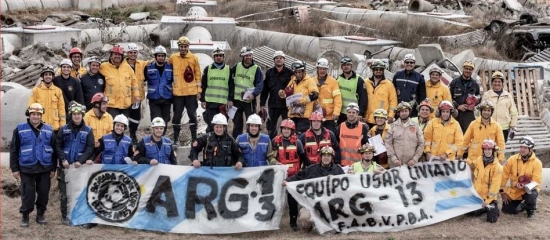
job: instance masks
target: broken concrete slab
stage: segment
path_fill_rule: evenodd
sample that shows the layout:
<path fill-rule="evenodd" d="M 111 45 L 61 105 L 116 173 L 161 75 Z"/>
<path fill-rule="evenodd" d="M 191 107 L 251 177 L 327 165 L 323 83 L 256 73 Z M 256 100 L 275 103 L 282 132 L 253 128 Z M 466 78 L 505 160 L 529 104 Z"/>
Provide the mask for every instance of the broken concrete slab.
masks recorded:
<path fill-rule="evenodd" d="M 422 45 L 418 45 L 417 49 L 425 64 L 429 64 L 433 62 L 437 62 L 446 58 L 439 44 L 420 44 Z"/>
<path fill-rule="evenodd" d="M 468 49 L 463 51 L 451 58 L 451 60 L 455 65 L 460 67 L 466 61 L 470 61 L 474 59 L 475 57 L 474 53 L 472 50 Z"/>
<path fill-rule="evenodd" d="M 16 56 L 15 55 L 11 55 L 8 59 L 8 60 L 18 62 L 22 62 L 22 60 Z"/>
<path fill-rule="evenodd" d="M 428 66 L 427 66 L 425 70 L 420 73 L 423 75 L 426 82 L 430 80 L 429 72 L 432 68 L 436 68 L 441 70 L 443 73 L 440 79 L 441 79 L 441 83 L 442 83 L 447 86 L 449 85 L 453 78 L 453 77 L 448 74 L 440 67 L 435 63 L 433 63 Z"/>
<path fill-rule="evenodd" d="M 93 50 L 95 50 L 99 48 L 102 48 L 104 46 L 102 42 L 101 41 L 97 41 L 95 42 L 89 43 L 84 50 L 85 53 L 89 52 Z"/>
<path fill-rule="evenodd" d="M 509 9 L 517 12 L 521 12 L 523 9 L 522 5 L 516 0 L 504 0 L 504 2 L 505 6 Z"/>
<path fill-rule="evenodd" d="M 150 16 L 150 12 L 136 12 L 138 13 L 133 13 L 128 17 L 134 21 L 137 21 L 145 19 Z"/>

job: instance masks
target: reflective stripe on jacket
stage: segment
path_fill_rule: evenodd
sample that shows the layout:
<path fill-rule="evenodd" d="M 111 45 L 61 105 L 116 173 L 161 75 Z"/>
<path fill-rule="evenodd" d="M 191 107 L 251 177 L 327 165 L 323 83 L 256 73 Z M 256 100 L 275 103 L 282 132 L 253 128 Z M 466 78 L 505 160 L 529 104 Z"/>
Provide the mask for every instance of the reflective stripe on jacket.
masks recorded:
<path fill-rule="evenodd" d="M 484 201 L 487 205 L 494 201 L 497 201 L 497 197 L 501 185 L 503 168 L 499 162 L 494 160 L 494 161 L 486 166 L 484 165 L 482 155 L 474 161 L 470 165 L 473 172 L 474 180 L 473 178 L 474 187 L 479 195 Z"/>
<path fill-rule="evenodd" d="M 134 98 L 140 96 L 137 80 L 133 70 L 130 65 L 124 61 L 117 67 L 109 62 L 105 62 L 100 65 L 100 72 L 105 78 L 105 90 L 104 94 L 109 98 L 108 106 L 109 108 L 126 109 L 130 107 Z"/>
<path fill-rule="evenodd" d="M 430 99 L 430 104 L 434 110 L 437 109 L 442 100 L 446 100 L 452 102 L 451 94 L 449 88 L 443 84 L 439 81 L 435 84 L 431 81 L 427 81 L 426 84 L 426 98 Z M 435 118 L 435 111 L 430 114 L 430 119 L 431 119 Z"/>
<path fill-rule="evenodd" d="M 269 150 L 270 139 L 268 135 L 260 133 L 260 135 L 256 146 L 253 149 L 250 143 L 248 133 L 245 133 L 238 136 L 237 139 L 238 144 L 241 151 L 246 164 L 245 166 L 248 167 L 264 166 L 269 165 L 267 159 L 268 150 Z"/>
<path fill-rule="evenodd" d="M 220 69 L 213 67 L 209 68 L 207 74 L 207 87 L 205 90 L 205 94 L 204 98 L 206 102 L 225 104 L 228 102 L 229 88 L 229 81 L 231 72 L 230 71 L 230 66 L 224 63 L 224 68 Z M 240 96 L 240 94 L 236 96 Z"/>
<path fill-rule="evenodd" d="M 540 193 L 540 187 L 542 183 L 542 162 L 537 158 L 534 152 L 525 163 L 521 158 L 521 156 L 519 153 L 510 157 L 507 161 L 503 168 L 503 172 L 501 184 L 501 188 L 507 193 L 512 200 L 522 200 L 522 196 L 526 193 L 525 189 L 516 187 L 519 177 L 524 175 L 528 175 L 531 179 L 531 180 L 539 184 L 535 187 Z M 510 187 L 506 187 L 509 179 L 510 181 Z"/>
<path fill-rule="evenodd" d="M 394 111 L 397 106 L 397 99 L 395 87 L 391 81 L 386 79 L 381 80 L 375 88 L 374 81 L 370 79 L 367 80 L 365 80 L 366 86 L 366 90 L 368 98 L 368 105 L 366 114 L 362 117 L 367 118 L 367 123 L 375 124 L 374 117 L 374 112 L 378 109 L 385 109 L 388 113 L 388 118 L 394 118 Z"/>
<path fill-rule="evenodd" d="M 341 148 L 341 166 L 351 166 L 353 163 L 361 161 L 361 154 L 357 152 L 361 145 L 361 139 L 363 138 L 362 134 L 363 124 L 366 123 L 359 122 L 355 128 L 349 129 L 346 125 L 344 121 L 340 126 L 339 135 L 338 137 Z"/>
<path fill-rule="evenodd" d="M 296 174 L 301 168 L 300 164 L 300 160 L 298 154 L 297 143 L 297 137 L 293 134 L 290 138 L 290 143 L 285 148 L 283 141 L 283 136 L 281 135 L 276 136 L 273 140 L 274 144 L 273 148 L 278 150 L 277 153 L 277 158 L 280 163 L 289 167 L 287 171 L 288 175 L 286 176 L 290 177 Z"/>
<path fill-rule="evenodd" d="M 156 63 L 154 62 L 147 66 L 147 79 L 148 85 L 147 90 L 148 88 L 147 99 L 158 100 L 161 98 L 168 100 L 173 98 L 173 80 L 172 75 L 173 77 L 172 65 L 168 63 L 164 64 L 164 71 L 161 77 L 158 70 L 156 67 Z"/>
<path fill-rule="evenodd" d="M 19 165 L 24 166 L 31 166 L 39 163 L 43 166 L 49 166 L 53 164 L 52 156 L 54 151 L 50 144 L 53 136 L 53 128 L 47 124 L 43 124 L 43 126 L 40 130 L 38 137 L 34 133 L 31 126 L 27 123 L 22 123 L 17 126 L 18 131 L 21 145 L 19 152 Z"/>
<path fill-rule="evenodd" d="M 517 125 L 518 115 L 518 111 L 516 106 L 512 95 L 508 92 L 504 90 L 503 91 L 500 96 L 491 89 L 483 94 L 482 101 L 488 100 L 494 104 L 495 108 L 492 118 L 496 120 L 500 125 L 503 130 L 507 130 L 511 127 L 515 127 Z"/>
<path fill-rule="evenodd" d="M 458 122 L 450 116 L 450 120 L 445 124 L 442 123 L 441 118 L 436 118 L 429 121 L 426 127 L 423 132 L 425 141 L 424 146 L 425 144 L 424 151 L 426 153 L 431 153 L 432 156 L 441 156 L 444 152 L 447 156 L 447 159 L 452 160 L 456 160 L 456 155 L 459 149 L 463 144 L 463 136 L 462 131 Z"/>
<path fill-rule="evenodd" d="M 94 136 L 94 142 L 98 142 L 99 139 L 106 134 L 110 133 L 113 129 L 113 117 L 107 112 L 103 113 L 101 117 L 97 117 L 92 108 L 92 110 L 88 111 L 84 116 L 84 120 L 87 125 L 92 129 Z"/>
<path fill-rule="evenodd" d="M 294 94 L 302 93 L 302 97 L 300 100 L 300 104 L 305 104 L 305 109 L 303 115 L 291 114 L 292 107 L 289 107 L 289 111 L 288 116 L 290 118 L 309 118 L 314 109 L 313 108 L 316 100 L 310 101 L 308 96 L 314 92 L 319 92 L 317 85 L 313 80 L 307 73 L 304 73 L 303 79 L 298 83 L 296 81 L 296 77 L 292 76 L 291 80 L 288 86 L 293 86 L 294 90 Z"/>
<path fill-rule="evenodd" d="M 63 95 L 62 90 L 54 85 L 52 80 L 50 87 L 46 87 L 45 83 L 41 82 L 39 86 L 35 86 L 32 90 L 31 95 L 28 101 L 28 107 L 33 103 L 40 103 L 44 109 L 44 113 L 42 116 L 42 121 L 50 125 L 53 129 L 57 131 L 60 127 L 66 124 L 66 117 L 65 104 Z"/>
<path fill-rule="evenodd" d="M 323 85 L 319 85 L 318 77 L 317 76 L 312 79 L 318 85 L 319 95 L 318 102 L 324 110 L 324 116 L 326 120 L 334 120 L 334 115 L 340 115 L 343 106 L 342 99 L 342 95 L 339 87 L 339 83 L 331 76 L 327 76 L 327 77 Z"/>
<path fill-rule="evenodd" d="M 171 164 L 170 159 L 171 154 L 172 150 L 172 144 L 171 140 L 163 136 L 161 140 L 162 141 L 162 145 L 159 150 L 159 148 L 156 142 L 152 141 L 152 139 L 151 135 L 146 135 L 148 136 L 143 137 L 143 139 L 145 146 L 146 153 L 145 154 L 148 159 L 153 160 L 151 159 L 155 159 L 157 160 L 159 164 Z"/>
<path fill-rule="evenodd" d="M 332 146 L 330 134 L 329 130 L 325 128 L 325 130 L 324 128 L 325 133 L 322 138 L 323 139 L 316 139 L 315 135 L 311 129 L 309 129 L 304 133 L 305 135 L 304 149 L 306 153 L 307 156 L 312 164 L 316 164 L 320 162 L 320 155 L 318 151 L 319 150 L 326 146 Z"/>
<path fill-rule="evenodd" d="M 60 130 L 63 135 L 63 150 L 66 158 L 69 164 L 75 163 L 85 150 L 87 141 L 87 136 L 93 130 L 89 126 L 85 125 L 75 134 L 73 133 L 72 129 L 69 128 L 69 124 L 63 126 Z"/>
<path fill-rule="evenodd" d="M 103 164 L 127 164 L 124 158 L 128 156 L 128 150 L 131 144 L 131 138 L 125 135 L 122 138 L 119 143 L 117 143 L 112 133 L 110 133 L 104 136 L 103 135 L 104 149 L 101 160 Z"/>
<path fill-rule="evenodd" d="M 478 117 L 475 121 L 471 122 L 464 135 L 463 147 L 459 149 L 458 155 L 462 156 L 465 151 L 468 150 L 468 159 L 476 159 L 480 156 L 482 156 L 482 142 L 487 139 L 491 139 L 494 140 L 499 148 L 497 157 L 502 164 L 504 160 L 504 155 L 505 145 L 503 133 L 501 128 L 499 124 L 492 119 L 490 120 L 489 124 L 485 125 L 481 123 L 481 117 Z"/>
<path fill-rule="evenodd" d="M 174 80 L 173 95 L 176 96 L 188 96 L 197 95 L 198 93 L 202 93 L 201 82 L 201 71 L 199 61 L 196 55 L 189 51 L 184 57 L 181 57 L 179 52 L 172 54 L 169 59 L 168 62 L 173 65 L 173 82 Z M 193 75 L 194 80 L 191 82 L 186 82 L 184 77 L 186 70 L 189 67 Z"/>

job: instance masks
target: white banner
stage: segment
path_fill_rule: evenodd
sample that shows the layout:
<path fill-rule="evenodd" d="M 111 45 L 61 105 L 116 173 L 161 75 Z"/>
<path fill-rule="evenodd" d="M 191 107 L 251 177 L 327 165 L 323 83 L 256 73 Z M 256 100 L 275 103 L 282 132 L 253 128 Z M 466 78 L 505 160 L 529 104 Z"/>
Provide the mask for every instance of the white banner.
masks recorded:
<path fill-rule="evenodd" d="M 130 228 L 179 233 L 220 234 L 278 229 L 283 210 L 284 190 L 281 184 L 286 175 L 287 166 L 277 166 L 246 168 L 239 171 L 229 167 L 202 167 L 198 169 L 186 166 L 160 165 L 155 166 L 145 165 L 84 165 L 77 169 L 72 167 L 66 171 L 67 189 L 69 200 L 69 215 L 72 225 L 95 223 Z"/>
<path fill-rule="evenodd" d="M 404 166 L 388 170 L 383 173 L 376 175 L 368 173 L 352 175 L 348 174 L 287 183 L 287 189 L 297 201 L 301 205 L 311 211 L 312 219 L 320 233 L 334 230 L 345 233 L 357 231 L 370 232 L 393 232 L 425 226 L 449 219 L 481 208 L 482 200 L 473 187 L 471 179 L 471 170 L 464 161 L 447 161 L 443 163 L 420 163 L 411 168 Z"/>

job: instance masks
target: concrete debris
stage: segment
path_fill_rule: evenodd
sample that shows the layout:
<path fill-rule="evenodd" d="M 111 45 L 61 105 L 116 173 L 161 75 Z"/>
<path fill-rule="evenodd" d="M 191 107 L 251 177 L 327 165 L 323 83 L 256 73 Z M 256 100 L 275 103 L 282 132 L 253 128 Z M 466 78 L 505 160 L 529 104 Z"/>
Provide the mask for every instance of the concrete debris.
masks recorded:
<path fill-rule="evenodd" d="M 143 20 L 149 17 L 150 16 L 150 12 L 139 12 L 137 13 L 133 13 L 128 17 L 131 19 L 135 21 Z"/>
<path fill-rule="evenodd" d="M 16 56 L 15 55 L 11 55 L 8 59 L 9 61 L 22 62 L 22 60 Z"/>

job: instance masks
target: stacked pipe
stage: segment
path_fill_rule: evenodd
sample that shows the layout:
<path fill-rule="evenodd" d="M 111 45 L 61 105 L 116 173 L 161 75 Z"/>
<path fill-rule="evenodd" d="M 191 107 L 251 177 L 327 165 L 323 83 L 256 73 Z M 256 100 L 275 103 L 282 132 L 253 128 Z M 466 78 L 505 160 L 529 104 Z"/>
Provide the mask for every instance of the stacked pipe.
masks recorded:
<path fill-rule="evenodd" d="M 66 9 L 75 8 L 81 10 L 98 9 L 105 9 L 111 7 L 123 7 L 133 5 L 142 5 L 164 3 L 172 2 L 172 0 L 104 0 L 100 1 L 82 0 L 1 0 L 1 11 L 2 15 L 8 12 L 12 12 L 25 10 L 33 8 L 42 10 L 53 9 L 57 10 L 60 9 Z"/>

